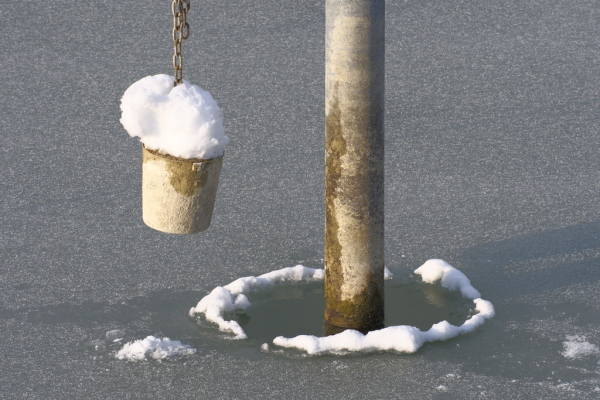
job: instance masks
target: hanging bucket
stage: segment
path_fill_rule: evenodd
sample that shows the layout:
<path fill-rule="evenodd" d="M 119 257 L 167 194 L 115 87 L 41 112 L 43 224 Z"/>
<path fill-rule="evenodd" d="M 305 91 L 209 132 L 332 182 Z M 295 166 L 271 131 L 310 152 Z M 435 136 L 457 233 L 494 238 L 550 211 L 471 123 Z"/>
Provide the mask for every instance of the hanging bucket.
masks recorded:
<path fill-rule="evenodd" d="M 222 166 L 223 156 L 213 159 L 206 160 L 200 159 L 186 159 L 158 153 L 157 151 L 146 149 L 142 144 L 143 158 L 142 195 L 143 201 L 143 220 L 145 224 L 152 228 L 163 232 L 177 234 L 189 234 L 201 232 L 209 228 L 211 221 Z"/>

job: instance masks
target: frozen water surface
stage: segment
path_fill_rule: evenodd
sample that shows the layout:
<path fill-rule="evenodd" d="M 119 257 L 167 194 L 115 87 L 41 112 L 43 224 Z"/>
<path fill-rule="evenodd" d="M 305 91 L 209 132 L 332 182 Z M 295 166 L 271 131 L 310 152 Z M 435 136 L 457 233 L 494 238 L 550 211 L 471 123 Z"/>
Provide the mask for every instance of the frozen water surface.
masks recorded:
<path fill-rule="evenodd" d="M 600 74 L 599 8 L 597 1 L 538 0 L 504 1 L 386 1 L 386 264 L 398 276 L 405 276 L 431 258 L 442 258 L 464 273 L 484 298 L 495 304 L 496 316 L 473 333 L 426 345 L 412 355 L 379 354 L 293 358 L 262 351 L 239 340 L 224 340 L 213 326 L 199 325 L 187 316 L 190 307 L 220 284 L 297 264 L 322 269 L 323 215 L 324 1 L 191 2 L 191 38 L 183 43 L 184 78 L 210 92 L 223 111 L 225 131 L 230 138 L 211 229 L 195 236 L 165 235 L 144 226 L 141 220 L 141 149 L 120 126 L 120 97 L 131 84 L 148 75 L 172 74 L 171 7 L 159 0 L 130 3 L 98 0 L 77 8 L 72 1 L 31 2 L 5 0 L 0 8 L 0 76 L 4 77 L 0 107 L 0 397 L 8 399 L 205 398 L 270 398 L 597 399 L 600 391 L 600 207 L 599 136 Z M 127 363 L 114 356 L 124 345 L 151 336 L 178 341 L 196 350 L 196 354 Z M 107 340 L 106 333 L 118 329 L 126 335 L 120 343 Z"/>

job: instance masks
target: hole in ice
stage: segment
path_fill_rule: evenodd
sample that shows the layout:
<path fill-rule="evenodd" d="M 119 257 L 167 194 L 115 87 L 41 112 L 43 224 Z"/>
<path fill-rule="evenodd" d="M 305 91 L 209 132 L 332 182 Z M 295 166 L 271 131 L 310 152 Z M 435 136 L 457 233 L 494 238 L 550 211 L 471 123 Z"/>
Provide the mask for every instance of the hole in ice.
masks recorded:
<path fill-rule="evenodd" d="M 248 294 L 248 299 L 252 305 L 243 312 L 229 312 L 224 314 L 225 320 L 236 320 L 251 341 L 270 342 L 277 336 L 292 337 L 299 335 L 325 336 L 323 316 L 325 304 L 322 282 L 308 282 L 306 283 L 291 283 L 275 286 Z M 432 325 L 444 320 L 459 327 L 474 311 L 473 301 L 463 297 L 458 293 L 444 288 L 437 284 L 420 283 L 416 278 L 402 282 L 391 280 L 386 281 L 385 294 L 385 326 L 407 325 L 414 326 L 423 331 L 430 329 Z"/>
<path fill-rule="evenodd" d="M 354 330 L 347 330 L 335 335 L 322 336 L 322 321 L 320 316 L 323 309 L 321 282 L 325 271 L 300 265 L 270 272 L 257 277 L 251 276 L 240 278 L 222 287 L 218 286 L 189 311 L 189 317 L 204 315 L 207 321 L 217 324 L 221 331 L 234 333 L 233 339 L 246 339 L 250 337 L 260 340 L 275 333 L 281 335 L 274 338 L 272 342 L 275 346 L 300 349 L 310 354 L 382 350 L 404 353 L 416 352 L 424 343 L 450 339 L 459 335 L 472 332 L 495 314 L 493 304 L 483 299 L 464 274 L 442 260 L 431 259 L 413 272 L 422 280 L 408 280 L 409 284 L 397 286 L 389 285 L 386 302 L 388 318 L 387 327 L 363 334 Z M 291 337 L 280 334 L 285 329 L 300 330 L 302 334 Z M 265 343 L 260 348 L 264 351 L 269 351 L 269 345 Z M 386 279 L 393 275 L 386 269 Z M 255 304 L 252 309 L 249 295 Z M 317 316 L 311 316 L 313 309 Z M 300 282 L 306 283 L 303 287 Z"/>

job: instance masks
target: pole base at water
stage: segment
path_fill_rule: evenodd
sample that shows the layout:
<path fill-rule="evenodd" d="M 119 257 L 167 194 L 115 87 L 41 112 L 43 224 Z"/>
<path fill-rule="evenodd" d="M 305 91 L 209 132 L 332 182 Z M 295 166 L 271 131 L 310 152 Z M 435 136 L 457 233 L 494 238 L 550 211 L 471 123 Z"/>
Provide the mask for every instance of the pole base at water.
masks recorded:
<path fill-rule="evenodd" d="M 326 336 L 330 336 L 338 334 L 350 328 L 343 328 L 331 325 L 327 323 L 325 323 L 323 327 L 324 329 L 324 335 Z M 354 329 L 365 335 L 369 332 L 375 330 L 377 330 L 385 328 L 385 324 L 381 322 L 381 324 L 369 327 L 370 328 L 362 329 Z"/>
<path fill-rule="evenodd" d="M 149 150 L 142 146 L 143 152 L 142 196 L 143 202 L 143 220 L 149 227 L 163 232 L 177 234 L 189 234 L 201 232 L 209 228 L 214 207 L 223 157 L 208 160 L 179 158 Z"/>
<path fill-rule="evenodd" d="M 384 323 L 384 32 L 385 0 L 326 0 L 326 182 L 325 283 L 325 322 L 333 327 L 355 329 L 361 331 L 377 329 Z"/>

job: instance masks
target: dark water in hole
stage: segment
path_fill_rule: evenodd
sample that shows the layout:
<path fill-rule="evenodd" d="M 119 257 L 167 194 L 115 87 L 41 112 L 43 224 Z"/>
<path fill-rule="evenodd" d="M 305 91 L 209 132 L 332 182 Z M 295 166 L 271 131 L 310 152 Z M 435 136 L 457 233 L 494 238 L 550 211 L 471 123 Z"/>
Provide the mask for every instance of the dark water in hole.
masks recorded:
<path fill-rule="evenodd" d="M 251 341 L 269 342 L 277 336 L 292 337 L 303 334 L 324 336 L 323 313 L 325 305 L 323 289 L 323 282 L 318 283 L 294 284 L 274 287 L 251 293 L 248 297 L 252 305 L 247 309 L 245 314 L 232 314 L 225 317 L 237 320 L 245 331 Z M 445 320 L 457 326 L 462 324 L 473 310 L 473 301 L 464 298 L 458 293 L 447 290 L 438 285 L 424 284 L 416 282 L 401 282 L 387 281 L 386 286 L 385 302 L 386 308 L 386 326 L 405 325 L 415 326 L 424 331 L 429 329 L 433 324 Z"/>

